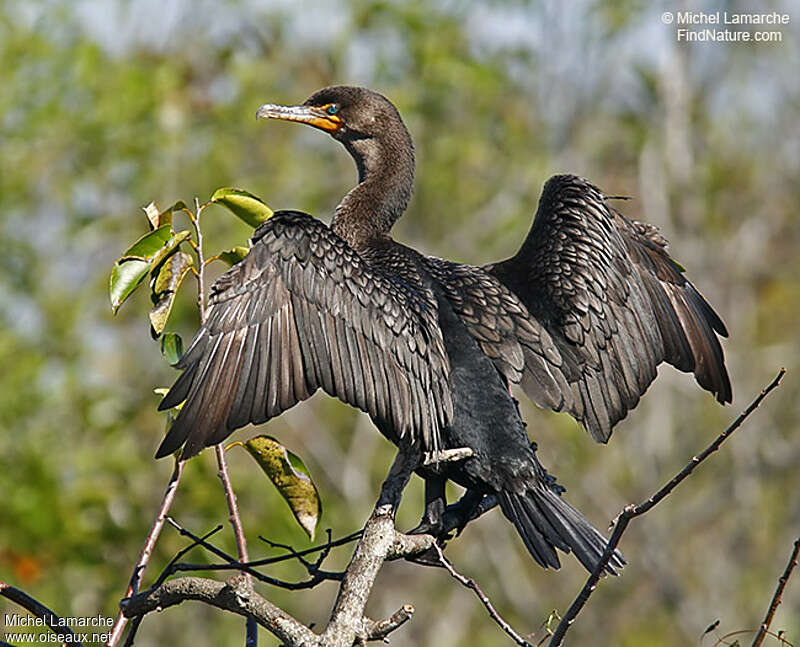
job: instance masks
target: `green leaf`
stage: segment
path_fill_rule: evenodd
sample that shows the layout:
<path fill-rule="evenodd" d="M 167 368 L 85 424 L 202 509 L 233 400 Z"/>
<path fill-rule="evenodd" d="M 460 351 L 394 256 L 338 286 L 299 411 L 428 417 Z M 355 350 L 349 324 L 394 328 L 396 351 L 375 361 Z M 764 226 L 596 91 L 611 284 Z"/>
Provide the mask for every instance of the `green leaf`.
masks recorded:
<path fill-rule="evenodd" d="M 110 296 L 113 312 L 116 313 L 121 304 L 126 300 L 147 274 L 150 269 L 150 262 L 137 259 L 131 259 L 129 260 L 120 260 L 113 267 L 110 279 Z"/>
<path fill-rule="evenodd" d="M 322 507 L 317 489 L 311 478 L 308 470 L 300 458 L 288 450 L 275 438 L 265 435 L 257 435 L 244 443 L 237 441 L 228 445 L 226 450 L 234 446 L 242 446 L 250 453 L 287 502 L 298 522 L 310 539 L 314 538 L 315 529 L 322 514 Z"/>
<path fill-rule="evenodd" d="M 172 234 L 171 225 L 164 225 L 142 237 L 131 246 L 117 262 L 112 270 L 109 289 L 112 308 L 115 314 L 121 305 L 139 285 L 148 272 L 156 268 L 177 249 L 179 245 L 192 234 L 187 230 Z"/>
<path fill-rule="evenodd" d="M 230 249 L 220 252 L 217 257 L 230 266 L 232 266 L 242 261 L 246 257 L 250 250 L 248 247 L 241 246 L 237 246 Z"/>
<path fill-rule="evenodd" d="M 161 339 L 161 352 L 166 361 L 171 365 L 175 365 L 179 360 L 183 354 L 183 345 L 182 338 L 177 333 L 169 332 L 163 335 Z M 165 391 L 162 395 L 166 395 Z"/>
<path fill-rule="evenodd" d="M 229 209 L 232 213 L 251 226 L 256 228 L 272 216 L 273 212 L 260 198 L 244 190 L 226 187 L 218 189 L 212 196 L 210 202 L 222 205 Z"/>
<path fill-rule="evenodd" d="M 191 236 L 191 232 L 188 230 L 182 230 L 182 231 L 175 233 L 167 242 L 151 259 L 151 266 L 155 269 L 167 258 L 175 252 L 179 245 Z"/>
<path fill-rule="evenodd" d="M 171 225 L 164 225 L 144 235 L 140 238 L 123 253 L 121 260 L 136 259 L 143 260 L 147 260 L 151 258 L 169 241 L 173 234 L 171 229 Z"/>
<path fill-rule="evenodd" d="M 158 337 L 164 330 L 178 289 L 187 274 L 192 269 L 193 261 L 192 256 L 184 252 L 177 252 L 168 258 L 161 266 L 153 280 L 151 298 L 154 304 L 149 314 L 153 336 Z"/>

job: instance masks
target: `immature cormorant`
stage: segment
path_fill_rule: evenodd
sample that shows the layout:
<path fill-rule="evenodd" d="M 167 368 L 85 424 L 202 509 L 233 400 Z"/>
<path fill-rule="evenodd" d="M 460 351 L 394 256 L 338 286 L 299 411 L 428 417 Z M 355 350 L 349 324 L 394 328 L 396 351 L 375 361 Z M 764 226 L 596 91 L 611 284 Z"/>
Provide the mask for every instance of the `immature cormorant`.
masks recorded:
<path fill-rule="evenodd" d="M 307 123 L 327 132 L 344 145 L 358 166 L 359 182 L 339 203 L 330 226 L 297 211 L 278 211 L 254 233 L 250 254 L 213 284 L 207 319 L 177 366 L 184 371 L 161 404 L 162 410 L 186 401 L 156 455 L 161 458 L 183 446 L 184 459 L 226 439 L 235 428 L 267 421 L 321 389 L 368 413 L 382 433 L 395 443 L 412 442 L 427 450 L 469 446 L 474 455 L 462 462 L 445 464 L 443 476 L 425 469 L 427 506 L 420 529 L 435 532 L 441 528 L 445 476 L 470 489 L 474 501 L 484 494 L 495 494 L 505 515 L 513 522 L 537 563 L 558 568 L 557 548 L 574 554 L 590 570 L 606 546 L 605 538 L 561 497 L 562 489 L 538 462 L 508 385 L 518 383 L 539 406 L 572 414 L 598 441 L 606 442 L 615 423 L 634 407 L 664 361 L 693 374 L 721 402 L 731 401 L 731 389 L 717 335 L 727 335 L 723 323 L 666 252 L 666 243 L 651 226 L 629 220 L 612 209 L 600 190 L 577 176 L 555 176 L 546 183 L 531 232 L 516 257 L 481 268 L 424 256 L 392 240 L 388 231 L 409 205 L 414 179 L 413 142 L 395 107 L 383 96 L 363 88 L 336 86 L 317 91 L 301 106 L 262 105 L 257 116 Z M 623 563 L 618 554 L 611 561 L 609 572 Z"/>

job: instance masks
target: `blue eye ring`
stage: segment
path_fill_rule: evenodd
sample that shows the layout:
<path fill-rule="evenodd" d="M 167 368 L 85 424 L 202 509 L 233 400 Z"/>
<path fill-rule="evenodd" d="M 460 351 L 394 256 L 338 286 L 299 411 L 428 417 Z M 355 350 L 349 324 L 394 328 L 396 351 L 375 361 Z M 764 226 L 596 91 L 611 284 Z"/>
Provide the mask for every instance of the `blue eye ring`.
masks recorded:
<path fill-rule="evenodd" d="M 339 106 L 336 104 L 332 104 L 328 106 L 326 110 L 327 114 L 331 115 L 335 115 L 339 110 Z"/>

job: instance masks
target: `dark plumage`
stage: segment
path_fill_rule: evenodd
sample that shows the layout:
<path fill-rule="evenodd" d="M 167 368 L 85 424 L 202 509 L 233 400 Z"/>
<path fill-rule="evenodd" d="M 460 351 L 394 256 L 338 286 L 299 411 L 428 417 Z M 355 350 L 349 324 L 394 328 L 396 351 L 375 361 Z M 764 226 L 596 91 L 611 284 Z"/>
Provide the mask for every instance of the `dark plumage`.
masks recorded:
<path fill-rule="evenodd" d="M 711 306 L 683 275 L 683 269 L 667 253 L 667 242 L 652 225 L 627 219 L 607 204 L 607 199 L 597 187 L 577 176 L 563 175 L 552 177 L 545 185 L 531 231 L 515 257 L 483 268 L 517 295 L 539 327 L 548 333 L 553 346 L 548 367 L 561 386 L 562 401 L 555 406 L 539 402 L 540 381 L 522 381 L 527 394 L 543 406 L 568 412 L 585 426 L 596 441 L 607 442 L 614 425 L 634 407 L 655 377 L 657 365 L 665 361 L 682 371 L 692 371 L 701 387 L 714 393 L 721 404 L 732 402 L 732 391 L 718 335 L 727 336 L 726 328 Z M 570 388 L 562 388 L 565 379 Z"/>
<path fill-rule="evenodd" d="M 720 402 L 730 401 L 731 391 L 717 334 L 726 335 L 722 322 L 666 253 L 665 242 L 652 227 L 625 218 L 606 205 L 606 197 L 588 182 L 573 176 L 557 176 L 547 182 L 531 232 L 516 257 L 482 268 L 426 257 L 390 239 L 389 230 L 406 209 L 413 188 L 414 160 L 411 138 L 394 106 L 383 96 L 362 88 L 335 86 L 315 92 L 302 106 L 261 106 L 257 116 L 309 123 L 341 141 L 356 161 L 360 181 L 338 205 L 330 227 L 300 212 L 279 211 L 256 231 L 249 256 L 214 283 L 207 320 L 177 366 L 184 371 L 161 404 L 162 409 L 186 401 L 156 456 L 164 456 L 183 446 L 184 458 L 222 441 L 237 427 L 268 420 L 321 389 L 367 412 L 382 433 L 394 443 L 412 442 L 427 450 L 470 446 L 472 458 L 418 471 L 426 478 L 426 513 L 419 530 L 440 531 L 444 506 L 444 481 L 449 478 L 469 489 L 472 503 L 485 494 L 496 495 L 504 514 L 514 523 L 531 555 L 543 566 L 559 567 L 556 549 L 571 552 L 590 570 L 606 546 L 605 538 L 561 497 L 563 490 L 539 463 L 508 386 L 517 382 L 540 407 L 567 411 L 584 424 L 596 440 L 607 441 L 613 425 L 635 406 L 663 361 L 695 374 L 701 386 L 715 393 Z M 625 563 L 616 554 L 608 572 Z"/>

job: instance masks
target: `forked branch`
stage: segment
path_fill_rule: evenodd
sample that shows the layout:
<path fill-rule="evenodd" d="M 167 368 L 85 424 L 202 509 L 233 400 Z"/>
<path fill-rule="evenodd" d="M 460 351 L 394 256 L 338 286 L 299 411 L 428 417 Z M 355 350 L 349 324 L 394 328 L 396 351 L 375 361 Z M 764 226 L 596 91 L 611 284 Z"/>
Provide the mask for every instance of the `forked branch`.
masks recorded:
<path fill-rule="evenodd" d="M 437 541 L 430 535 L 406 535 L 395 531 L 394 515 L 403 490 L 420 457 L 418 453 L 400 451 L 383 486 L 378 502 L 364 529 L 348 568 L 345 572 L 329 624 L 321 634 L 317 634 L 255 591 L 244 575 L 237 575 L 226 582 L 196 577 L 183 577 L 160 582 L 152 589 L 122 601 L 121 607 L 125 617 L 136 617 L 190 600 L 196 600 L 250 618 L 267 629 L 287 645 L 345 647 L 383 639 L 410 619 L 414 609 L 406 604 L 388 619 L 376 621 L 364 616 L 365 606 L 379 569 L 386 560 L 416 556 L 432 549 Z M 202 538 L 193 536 L 193 545 L 202 546 L 226 560 L 232 559 Z M 279 559 L 297 559 L 312 551 L 293 551 Z M 253 575 L 252 563 L 248 565 L 237 563 L 229 566 Z M 307 562 L 312 568 L 316 563 Z"/>

